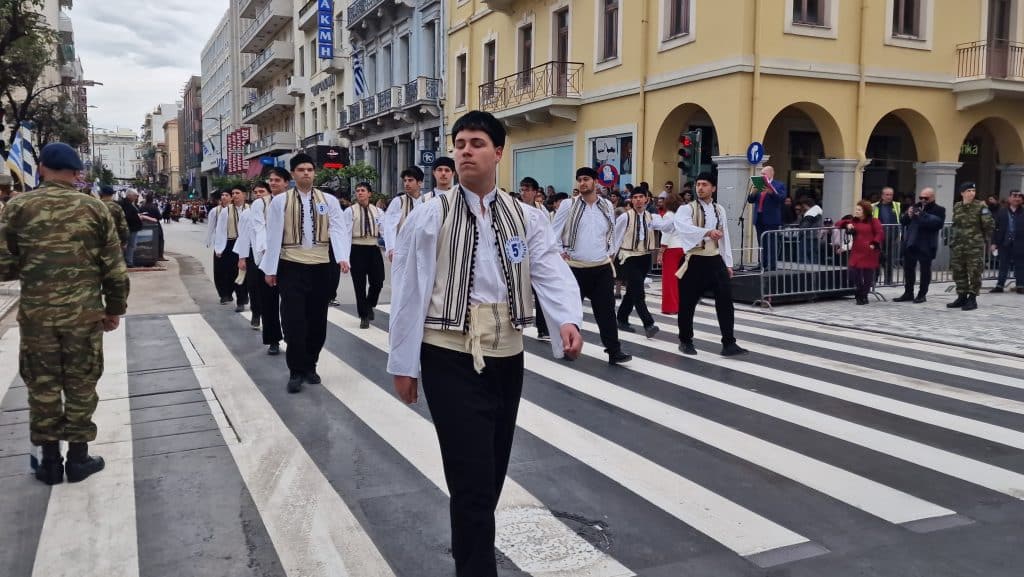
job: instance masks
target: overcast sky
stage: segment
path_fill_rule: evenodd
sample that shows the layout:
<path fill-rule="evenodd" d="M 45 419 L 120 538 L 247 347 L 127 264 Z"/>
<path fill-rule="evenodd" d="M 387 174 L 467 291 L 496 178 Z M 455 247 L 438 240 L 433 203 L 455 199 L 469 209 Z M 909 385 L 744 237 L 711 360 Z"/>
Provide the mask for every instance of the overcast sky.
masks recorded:
<path fill-rule="evenodd" d="M 138 132 L 146 114 L 161 103 L 172 103 L 181 99 L 181 91 L 191 75 L 201 75 L 200 56 L 203 47 L 228 7 L 228 0 L 79 0 L 69 14 L 73 21 L 77 53 L 81 59 L 86 79 L 102 82 L 103 86 L 89 88 L 89 104 L 100 107 L 89 110 L 90 122 L 99 129 L 130 128 Z"/>

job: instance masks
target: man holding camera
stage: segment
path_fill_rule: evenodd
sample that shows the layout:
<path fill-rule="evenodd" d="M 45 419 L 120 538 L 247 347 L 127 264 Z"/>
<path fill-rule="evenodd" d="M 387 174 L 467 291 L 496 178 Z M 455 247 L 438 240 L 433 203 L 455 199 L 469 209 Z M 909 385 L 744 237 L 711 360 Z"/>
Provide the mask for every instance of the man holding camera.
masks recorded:
<path fill-rule="evenodd" d="M 893 301 L 896 302 L 912 301 L 917 304 L 926 302 L 926 297 L 931 278 L 931 264 L 937 254 L 938 236 L 945 223 L 945 209 L 935 203 L 935 190 L 931 187 L 926 187 L 920 191 L 919 202 L 909 207 L 901 217 L 900 222 L 904 229 L 902 243 L 905 280 L 905 293 Z M 919 290 L 915 298 L 914 290 L 916 267 L 920 264 L 921 281 Z"/>

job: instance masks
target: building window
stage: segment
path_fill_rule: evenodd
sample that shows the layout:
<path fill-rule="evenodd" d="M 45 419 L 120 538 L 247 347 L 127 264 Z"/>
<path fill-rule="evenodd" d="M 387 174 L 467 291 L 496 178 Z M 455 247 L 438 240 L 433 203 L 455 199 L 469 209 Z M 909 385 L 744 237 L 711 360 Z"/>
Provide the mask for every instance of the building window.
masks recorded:
<path fill-rule="evenodd" d="M 299 73 L 300 77 L 305 77 L 305 55 L 303 46 L 299 46 L 298 51 L 299 49 L 299 66 L 300 68 Z"/>
<path fill-rule="evenodd" d="M 317 68 L 317 60 L 316 41 L 315 39 L 310 42 L 309 48 L 310 66 L 310 75 L 316 74 Z"/>
<path fill-rule="evenodd" d="M 619 54 L 618 38 L 619 28 L 619 0 L 602 0 L 603 5 L 602 22 L 600 28 L 600 49 L 601 61 L 616 59 Z"/>
<path fill-rule="evenodd" d="M 391 44 L 384 46 L 382 53 L 382 72 L 381 76 L 383 89 L 387 89 L 393 85 L 393 74 L 394 66 L 392 50 Z"/>
<path fill-rule="evenodd" d="M 467 73 L 467 54 L 459 54 L 456 59 L 457 80 L 456 99 L 456 106 L 461 108 L 466 106 L 467 84 L 468 80 Z"/>
<path fill-rule="evenodd" d="M 553 60 L 557 62 L 569 62 L 569 57 L 570 22 L 569 15 L 569 8 L 565 7 L 554 12 L 554 24 Z"/>
<path fill-rule="evenodd" d="M 692 0 L 669 0 L 667 39 L 670 39 L 689 34 L 690 30 L 690 4 Z"/>
<path fill-rule="evenodd" d="M 824 0 L 793 0 L 793 24 L 817 26 L 825 26 L 826 24 L 823 4 Z"/>
<path fill-rule="evenodd" d="M 495 94 L 496 66 L 496 40 L 491 40 L 484 44 L 484 57 L 483 92 L 482 97 L 485 101 L 489 101 L 493 99 Z"/>
<path fill-rule="evenodd" d="M 894 0 L 894 6 L 892 18 L 892 33 L 894 37 L 915 38 L 919 38 L 921 28 L 920 24 L 921 8 L 921 0 Z"/>
<path fill-rule="evenodd" d="M 520 86 L 526 86 L 530 85 L 531 77 L 530 71 L 532 67 L 533 57 L 533 48 L 532 44 L 533 38 L 533 28 L 532 23 L 519 28 L 519 56 Z"/>

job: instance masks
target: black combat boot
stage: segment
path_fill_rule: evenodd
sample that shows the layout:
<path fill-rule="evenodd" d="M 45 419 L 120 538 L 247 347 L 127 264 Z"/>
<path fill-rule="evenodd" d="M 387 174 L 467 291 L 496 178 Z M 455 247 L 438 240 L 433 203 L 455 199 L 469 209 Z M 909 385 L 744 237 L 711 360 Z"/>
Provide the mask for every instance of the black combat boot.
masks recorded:
<path fill-rule="evenodd" d="M 967 311 L 974 310 L 978 308 L 976 297 L 975 293 L 968 293 L 964 304 L 961 310 Z"/>
<path fill-rule="evenodd" d="M 102 457 L 88 455 L 88 443 L 73 443 L 69 443 L 69 449 L 67 454 L 66 473 L 68 482 L 78 482 L 83 480 L 95 473 L 102 471 L 105 467 L 105 463 Z"/>
<path fill-rule="evenodd" d="M 947 308 L 962 308 L 966 303 L 968 299 L 968 295 L 966 293 L 962 294 L 958 294 L 957 299 L 954 301 L 946 305 Z"/>
<path fill-rule="evenodd" d="M 35 477 L 40 481 L 48 485 L 55 485 L 64 482 L 64 468 L 63 459 L 60 452 L 60 446 L 59 441 L 46 441 L 41 445 L 42 451 L 42 460 L 39 462 L 33 454 L 30 464 L 35 471 Z"/>

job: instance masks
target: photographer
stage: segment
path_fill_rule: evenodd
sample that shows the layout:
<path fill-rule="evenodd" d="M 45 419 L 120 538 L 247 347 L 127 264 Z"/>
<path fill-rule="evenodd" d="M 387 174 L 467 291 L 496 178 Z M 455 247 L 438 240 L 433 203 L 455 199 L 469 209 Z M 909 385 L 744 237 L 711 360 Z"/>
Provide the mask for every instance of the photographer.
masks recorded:
<path fill-rule="evenodd" d="M 909 207 L 899 220 L 904 229 L 902 246 L 904 259 L 905 289 L 904 294 L 894 300 L 894 302 L 912 301 L 918 304 L 926 302 L 926 297 L 931 278 L 931 264 L 937 254 L 938 236 L 945 222 L 945 209 L 935 203 L 935 190 L 929 186 L 920 191 L 919 202 Z M 921 278 L 920 288 L 915 298 L 913 291 L 916 269 L 920 264 Z"/>

